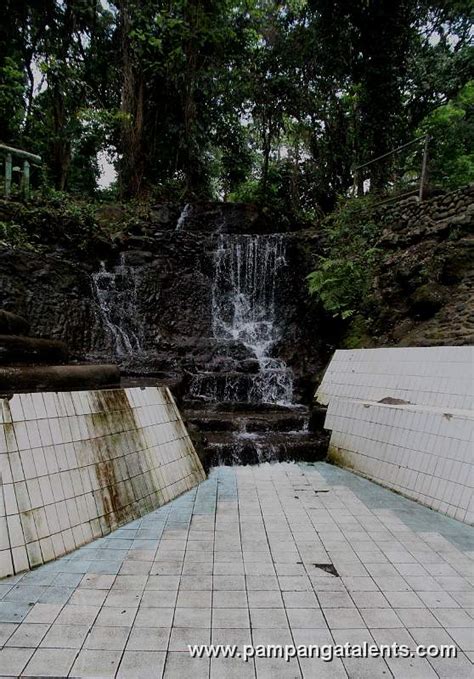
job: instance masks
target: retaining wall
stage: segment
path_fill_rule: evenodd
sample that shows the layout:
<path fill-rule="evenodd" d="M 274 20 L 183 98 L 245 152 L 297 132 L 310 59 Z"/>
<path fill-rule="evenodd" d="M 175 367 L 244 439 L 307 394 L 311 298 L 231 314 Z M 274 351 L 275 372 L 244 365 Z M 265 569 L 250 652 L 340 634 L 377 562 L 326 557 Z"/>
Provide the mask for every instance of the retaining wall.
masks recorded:
<path fill-rule="evenodd" d="M 329 454 L 330 459 L 443 513 L 467 523 L 474 522 L 474 467 L 473 442 L 474 420 L 474 347 L 424 347 L 420 348 L 397 348 L 336 351 L 316 395 L 318 402 L 328 406 L 325 427 L 332 430 Z"/>
<path fill-rule="evenodd" d="M 21 394 L 0 401 L 0 577 L 19 572 L 56 558 L 156 508 L 189 489 L 206 477 L 168 388 L 152 387 L 111 390 Z"/>

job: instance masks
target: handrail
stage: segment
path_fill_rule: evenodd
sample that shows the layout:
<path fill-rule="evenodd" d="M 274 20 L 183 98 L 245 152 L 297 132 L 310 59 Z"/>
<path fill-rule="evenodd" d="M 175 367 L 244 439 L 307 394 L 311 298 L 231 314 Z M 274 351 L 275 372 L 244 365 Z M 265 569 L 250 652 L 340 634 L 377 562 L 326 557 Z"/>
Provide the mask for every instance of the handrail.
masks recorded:
<path fill-rule="evenodd" d="M 23 150 L 8 146 L 4 144 L 0 143 L 0 152 L 12 153 L 11 154 L 30 161 L 34 163 L 41 164 L 42 160 L 40 156 Z"/>
<path fill-rule="evenodd" d="M 20 185 L 22 193 L 27 200 L 30 196 L 30 163 L 41 167 L 42 161 L 40 156 L 26 151 L 5 145 L 0 143 L 0 154 L 4 155 L 5 159 L 4 164 L 4 194 L 5 198 L 9 198 L 11 194 L 13 167 L 13 157 L 15 156 L 23 160 L 23 165 Z"/>
<path fill-rule="evenodd" d="M 391 155 L 418 142 L 426 140 L 427 135 L 423 135 L 393 149 L 388 152 L 381 155 L 367 162 L 353 168 L 354 172 Z"/>
<path fill-rule="evenodd" d="M 360 173 L 361 170 L 373 164 L 415 144 L 423 143 L 423 152 L 420 176 L 419 177 L 419 188 L 417 189 L 419 203 L 423 200 L 426 192 L 428 165 L 428 149 L 431 138 L 427 133 L 414 139 L 362 164 L 352 168 L 353 181 L 353 195 L 356 196 L 358 195 L 359 182 L 362 177 L 363 180 L 364 173 Z"/>

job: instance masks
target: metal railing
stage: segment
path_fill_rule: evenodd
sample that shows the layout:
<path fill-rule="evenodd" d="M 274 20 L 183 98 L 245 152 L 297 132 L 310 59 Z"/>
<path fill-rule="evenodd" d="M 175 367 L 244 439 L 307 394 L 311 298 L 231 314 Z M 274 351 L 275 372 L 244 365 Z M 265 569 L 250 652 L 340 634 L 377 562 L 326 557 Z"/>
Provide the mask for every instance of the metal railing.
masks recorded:
<path fill-rule="evenodd" d="M 420 202 L 424 199 L 427 187 L 428 156 L 430 139 L 429 135 L 423 135 L 395 148 L 352 169 L 353 181 L 353 196 L 363 195 L 370 192 L 370 188 L 365 192 L 364 184 L 370 176 L 370 171 L 373 165 L 386 160 L 392 156 L 398 156 L 402 158 L 398 172 L 393 169 L 393 179 L 389 182 L 383 193 L 397 193 L 392 197 L 397 199 L 408 196 L 417 195 Z M 407 159 L 402 157 L 403 152 L 409 150 L 417 145 L 422 149 L 421 164 L 418 159 L 420 171 L 416 178 L 409 175 L 413 170 L 413 165 L 416 161 L 412 158 L 411 163 L 407 163 Z M 408 187 L 409 191 L 401 192 Z"/>
<path fill-rule="evenodd" d="M 13 173 L 18 172 L 20 176 L 19 183 L 21 192 L 25 199 L 30 198 L 30 188 L 31 166 L 42 167 L 42 160 L 40 156 L 23 150 L 0 144 L 0 154 L 4 159 L 4 194 L 5 198 L 10 198 L 12 190 Z M 22 166 L 14 166 L 13 161 L 15 157 L 22 160 Z"/>

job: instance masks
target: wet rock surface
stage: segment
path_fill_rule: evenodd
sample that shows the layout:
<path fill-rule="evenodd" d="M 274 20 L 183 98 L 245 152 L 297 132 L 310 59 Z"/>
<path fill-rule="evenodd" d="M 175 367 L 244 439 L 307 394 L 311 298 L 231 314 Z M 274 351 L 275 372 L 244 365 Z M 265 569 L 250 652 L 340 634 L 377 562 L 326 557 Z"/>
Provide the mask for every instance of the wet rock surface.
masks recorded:
<path fill-rule="evenodd" d="M 310 410 L 303 406 L 281 407 L 264 404 L 253 408 L 247 404 L 224 403 L 200 409 L 184 409 L 184 416 L 191 435 L 206 467 L 239 464 L 257 464 L 269 461 L 307 460 L 311 461 L 325 459 L 329 437 L 320 424 L 311 419 Z"/>
<path fill-rule="evenodd" d="M 71 251 L 42 252 L 0 251 L 0 304 L 29 318 L 33 334 L 67 342 L 74 361 L 118 361 L 126 380 L 153 380 L 168 384 L 186 409 L 194 413 L 190 421 L 199 449 L 206 458 L 216 461 L 256 461 L 258 457 L 313 459 L 323 453 L 318 438 L 307 430 L 308 413 L 292 412 L 293 404 L 311 399 L 317 378 L 330 354 L 331 346 L 321 328 L 323 315 L 310 308 L 305 276 L 311 271 L 320 243 L 314 234 L 273 220 L 252 205 L 204 203 L 181 206 L 164 205 L 153 207 L 148 216 L 125 228 L 122 209 L 104 209 L 98 216 L 112 234 L 108 247 L 98 249 L 97 258 L 77 256 Z M 217 402 L 228 407 L 226 415 L 216 419 L 210 414 Z M 37 376 L 35 382 L 47 384 L 47 376 Z M 231 423 L 238 411 L 238 431 Z M 227 429 L 230 440 L 220 434 Z M 280 415 L 279 402 L 285 407 Z"/>
<path fill-rule="evenodd" d="M 80 390 L 101 389 L 115 387 L 120 384 L 120 372 L 118 366 L 107 364 L 96 364 L 94 365 L 28 366 L 0 366 L 0 395 L 27 392 L 71 391 Z"/>
<path fill-rule="evenodd" d="M 65 341 L 74 360 L 100 362 L 118 360 L 124 374 L 150 376 L 167 381 L 182 380 L 185 387 L 193 375 L 201 373 L 237 373 L 248 376 L 258 372 L 259 366 L 255 356 L 239 338 L 227 341 L 224 346 L 213 336 L 212 289 L 215 271 L 215 256 L 220 234 L 268 233 L 276 226 L 253 206 L 208 203 L 191 206 L 183 216 L 186 206 L 163 205 L 154 207 L 148 218 L 123 231 L 123 212 L 120 208 L 104 210 L 100 216 L 113 235 L 107 249 L 86 260 L 72 251 L 40 252 L 5 249 L 0 250 L 0 307 L 29 319 L 32 335 Z M 318 250 L 318 240 L 302 231 L 285 234 L 287 266 L 280 272 L 276 303 L 279 328 L 278 339 L 269 350 L 269 357 L 284 360 L 293 373 L 295 400 L 310 396 L 317 377 L 330 354 L 330 348 L 318 328 L 320 319 L 310 312 L 305 277 L 312 267 Z M 127 344 L 120 335 L 120 327 L 133 341 Z"/>

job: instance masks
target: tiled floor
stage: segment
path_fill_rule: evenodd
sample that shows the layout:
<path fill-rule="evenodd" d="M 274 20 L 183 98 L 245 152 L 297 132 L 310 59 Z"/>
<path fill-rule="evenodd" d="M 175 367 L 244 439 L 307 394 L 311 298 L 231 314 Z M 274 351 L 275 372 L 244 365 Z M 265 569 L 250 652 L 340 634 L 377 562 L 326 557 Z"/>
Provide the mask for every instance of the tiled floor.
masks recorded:
<path fill-rule="evenodd" d="M 337 677 L 414 679 L 433 677 L 456 679 L 473 676 L 474 646 L 473 546 L 471 529 L 340 469 L 321 463 L 310 465 L 283 464 L 214 469 L 207 481 L 161 509 L 58 561 L 0 583 L 0 676 L 110 677 L 221 678 Z M 226 644 L 298 644 L 357 643 L 456 644 L 460 650 L 456 660 L 405 659 L 336 659 L 329 664 L 317 659 L 282 660 L 190 659 L 186 645 L 211 642 Z M 330 574 L 315 564 L 333 564 L 339 575 Z"/>

